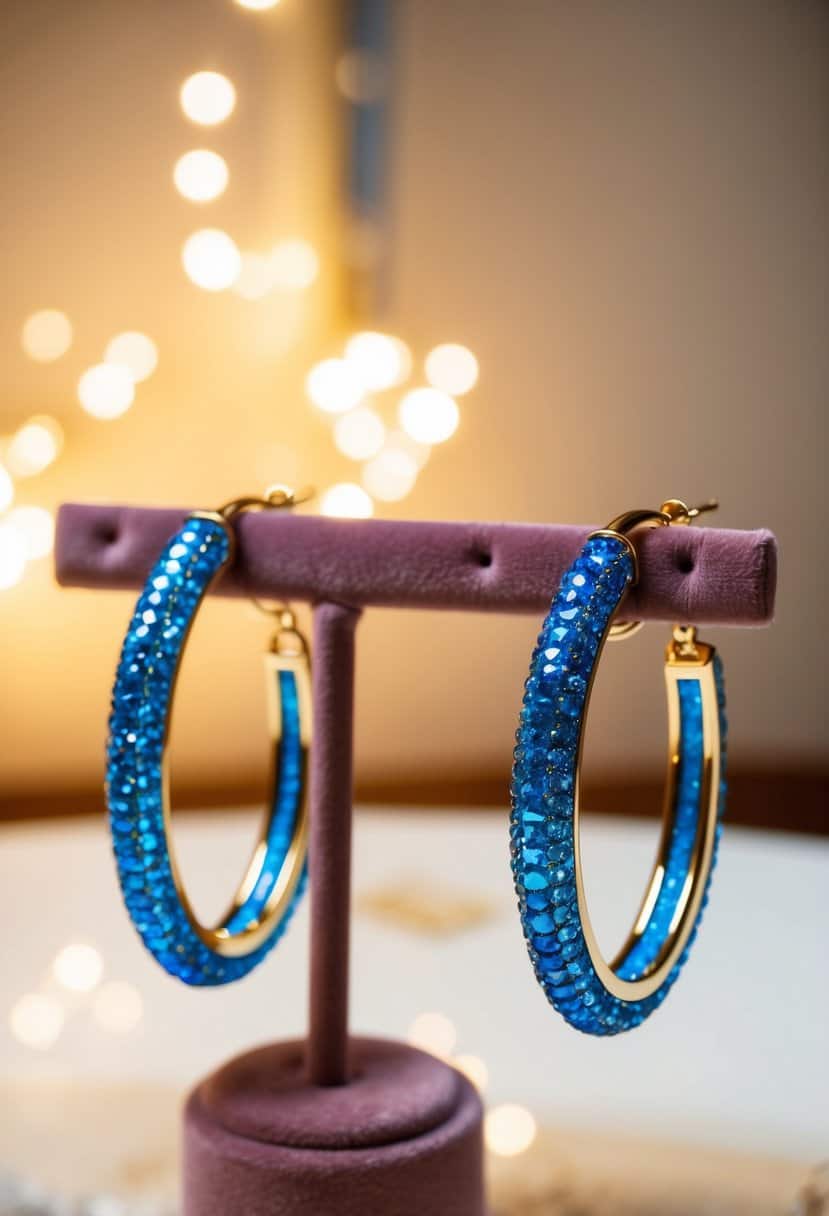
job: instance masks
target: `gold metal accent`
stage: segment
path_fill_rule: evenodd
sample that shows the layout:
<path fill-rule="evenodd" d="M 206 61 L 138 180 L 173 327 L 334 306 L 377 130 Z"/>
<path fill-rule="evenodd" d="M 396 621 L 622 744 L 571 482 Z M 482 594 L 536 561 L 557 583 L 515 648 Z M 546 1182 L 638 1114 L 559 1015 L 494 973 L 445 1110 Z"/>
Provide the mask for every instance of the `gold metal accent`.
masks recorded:
<path fill-rule="evenodd" d="M 717 499 L 710 499 L 706 503 L 693 507 L 689 507 L 679 499 L 669 499 L 661 505 L 660 511 L 668 515 L 672 524 L 688 524 L 702 513 L 718 509 L 719 503 Z"/>
<path fill-rule="evenodd" d="M 713 662 L 715 648 L 699 640 L 694 626 L 676 625 L 665 653 L 665 675 L 668 706 L 669 743 L 662 830 L 653 870 L 633 928 L 619 953 L 609 964 L 602 955 L 589 917 L 580 844 L 580 778 L 584 731 L 582 726 L 577 755 L 574 802 L 575 878 L 579 913 L 589 954 L 598 977 L 612 995 L 628 1001 L 642 1000 L 656 992 L 671 972 L 687 944 L 701 906 L 712 859 L 718 819 L 721 753 L 720 720 Z M 639 980 L 624 980 L 617 974 L 625 960 L 644 933 L 665 881 L 669 851 L 677 810 L 681 734 L 679 684 L 682 679 L 695 679 L 699 684 L 702 710 L 703 750 L 696 833 L 687 876 L 670 928 L 658 956 Z M 713 509 L 716 503 L 690 508 L 678 500 L 667 500 L 658 512 L 634 511 L 619 517 L 598 535 L 615 535 L 629 544 L 628 533 L 642 526 L 665 526 L 687 523 L 703 511 Z M 586 696 L 583 723 L 586 719 L 593 681 L 592 675 Z M 613 632 L 610 626 L 602 640 L 593 675 L 605 643 Z M 626 634 L 631 633 L 636 622 L 622 622 Z"/>
<path fill-rule="evenodd" d="M 604 528 L 590 533 L 588 539 L 599 536 L 611 537 L 625 543 L 630 553 L 633 565 L 633 571 L 630 587 L 637 586 L 639 579 L 639 569 L 638 554 L 631 536 L 637 530 L 643 527 L 686 525 L 702 513 L 717 509 L 719 500 L 713 499 L 692 508 L 679 499 L 669 499 L 662 503 L 658 511 L 647 509 L 635 509 L 624 513 L 614 519 Z M 637 633 L 643 622 L 632 620 L 619 620 L 611 625 L 608 636 L 612 640 L 621 640 Z"/>
<path fill-rule="evenodd" d="M 243 512 L 253 510 L 263 510 L 297 506 L 313 497 L 314 491 L 312 487 L 305 487 L 296 491 L 282 483 L 274 483 L 266 489 L 262 496 L 243 496 L 225 503 L 216 514 L 228 521 Z"/>
<path fill-rule="evenodd" d="M 172 875 L 181 905 L 193 930 L 207 947 L 227 958 L 244 956 L 264 944 L 286 912 L 301 876 L 307 855 L 309 827 L 307 793 L 308 760 L 312 735 L 310 659 L 308 645 L 288 604 L 281 604 L 274 610 L 257 603 L 277 620 L 277 629 L 264 656 L 269 728 L 273 750 L 271 794 L 250 862 L 230 906 L 215 926 L 205 926 L 198 918 L 187 895 L 173 845 L 169 772 L 168 738 L 178 674 L 189 635 L 184 639 L 174 677 L 162 754 L 162 790 L 164 822 Z M 292 671 L 296 682 L 300 732 L 301 761 L 300 796 L 288 851 L 261 915 L 232 933 L 226 927 L 256 888 L 268 855 L 267 839 L 275 808 L 275 793 L 281 767 L 282 718 L 279 673 Z M 307 498 L 309 491 L 296 492 L 280 484 L 269 488 L 262 497 L 246 497 L 233 500 L 216 512 L 195 510 L 191 517 L 208 519 L 223 526 L 230 540 L 228 556 L 215 573 L 204 594 L 232 564 L 235 551 L 234 517 L 243 511 L 288 508 Z"/>

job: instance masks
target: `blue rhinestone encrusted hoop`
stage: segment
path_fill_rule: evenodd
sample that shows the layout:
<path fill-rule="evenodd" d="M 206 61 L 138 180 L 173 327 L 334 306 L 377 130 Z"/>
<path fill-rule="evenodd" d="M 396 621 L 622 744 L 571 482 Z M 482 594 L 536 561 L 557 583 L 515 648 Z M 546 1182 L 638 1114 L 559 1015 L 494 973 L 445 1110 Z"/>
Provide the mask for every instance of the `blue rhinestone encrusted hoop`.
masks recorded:
<path fill-rule="evenodd" d="M 307 844 L 306 773 L 311 730 L 309 650 L 287 607 L 276 609 L 279 627 L 265 660 L 274 755 L 273 791 L 253 858 L 228 912 L 215 927 L 201 924 L 185 893 L 170 840 L 170 814 L 165 754 L 177 674 L 191 625 L 209 587 L 233 561 L 235 539 L 233 520 L 242 511 L 293 505 L 297 497 L 285 487 L 275 487 L 262 498 L 239 499 L 216 512 L 195 512 L 169 541 L 150 572 L 126 634 L 116 674 L 109 727 L 106 786 L 114 851 L 124 900 L 133 923 L 148 950 L 170 974 L 193 986 L 217 986 L 241 978 L 261 962 L 283 933 L 305 885 Z"/>
<path fill-rule="evenodd" d="M 665 657 L 669 726 L 669 759 L 662 835 L 652 875 L 634 927 L 617 957 L 609 964 L 601 955 L 588 915 L 579 843 L 579 772 L 583 735 L 593 678 L 606 638 L 631 632 L 639 623 L 610 624 L 624 594 L 638 579 L 637 551 L 631 536 L 641 527 L 688 523 L 702 510 L 671 499 L 657 511 L 630 511 L 590 538 L 563 578 L 533 653 L 517 734 L 512 781 L 511 858 L 522 926 L 534 972 L 548 1000 L 574 1028 L 595 1035 L 613 1035 L 640 1025 L 664 1000 L 687 958 L 704 908 L 716 853 L 725 798 L 725 705 L 722 665 L 713 648 L 698 640 L 693 626 L 676 626 Z"/>

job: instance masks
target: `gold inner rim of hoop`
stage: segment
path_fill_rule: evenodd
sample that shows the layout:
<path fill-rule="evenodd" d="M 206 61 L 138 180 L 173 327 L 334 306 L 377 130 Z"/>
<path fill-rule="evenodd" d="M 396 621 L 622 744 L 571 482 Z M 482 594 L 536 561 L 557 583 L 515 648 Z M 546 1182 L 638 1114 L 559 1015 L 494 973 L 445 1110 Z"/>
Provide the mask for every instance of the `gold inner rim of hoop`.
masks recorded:
<path fill-rule="evenodd" d="M 664 670 L 668 704 L 668 760 L 664 794 L 662 829 L 656 859 L 633 928 L 615 958 L 608 964 L 601 951 L 589 916 L 580 839 L 580 778 L 584 737 L 593 680 L 608 636 L 608 629 L 601 643 L 587 690 L 577 755 L 574 789 L 574 834 L 575 876 L 579 914 L 590 959 L 601 982 L 612 995 L 627 1001 L 642 1000 L 657 991 L 673 970 L 687 944 L 700 911 L 713 856 L 718 816 L 721 757 L 720 719 L 713 663 L 714 648 L 700 642 L 689 648 L 675 639 L 667 647 Z M 640 979 L 623 980 L 616 971 L 643 935 L 666 878 L 669 852 L 678 808 L 681 732 L 679 680 L 692 678 L 698 682 L 701 699 L 703 751 L 695 838 L 686 879 L 667 933 L 656 958 Z"/>

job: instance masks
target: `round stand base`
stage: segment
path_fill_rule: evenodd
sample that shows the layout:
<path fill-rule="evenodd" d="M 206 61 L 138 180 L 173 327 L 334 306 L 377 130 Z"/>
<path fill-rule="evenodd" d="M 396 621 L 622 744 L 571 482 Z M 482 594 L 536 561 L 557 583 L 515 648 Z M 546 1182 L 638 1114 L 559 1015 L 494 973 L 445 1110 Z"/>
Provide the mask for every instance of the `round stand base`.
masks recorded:
<path fill-rule="evenodd" d="M 477 1092 L 467 1079 L 442 1061 L 402 1043 L 357 1038 L 351 1042 L 351 1080 L 348 1085 L 326 1088 L 309 1085 L 304 1074 L 304 1045 L 300 1042 L 277 1043 L 235 1058 L 205 1080 L 189 1096 L 184 1115 L 184 1216 L 366 1216 L 484 1216 L 482 1109 Z"/>

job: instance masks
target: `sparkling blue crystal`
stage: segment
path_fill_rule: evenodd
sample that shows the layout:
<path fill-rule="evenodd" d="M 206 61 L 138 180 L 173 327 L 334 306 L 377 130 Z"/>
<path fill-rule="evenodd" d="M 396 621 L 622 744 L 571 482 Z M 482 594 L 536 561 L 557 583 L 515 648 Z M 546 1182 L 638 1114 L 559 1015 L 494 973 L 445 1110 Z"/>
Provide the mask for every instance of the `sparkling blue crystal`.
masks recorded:
<path fill-rule="evenodd" d="M 700 918 L 678 963 L 653 995 L 640 1001 L 622 1001 L 607 990 L 593 967 L 579 918 L 575 881 L 573 827 L 575 770 L 590 678 L 605 633 L 634 572 L 628 547 L 615 537 L 591 537 L 562 579 L 560 589 L 541 628 L 526 684 L 516 741 L 511 798 L 510 844 L 519 911 L 531 961 L 546 997 L 572 1025 L 583 1032 L 601 1036 L 620 1033 L 638 1025 L 661 1004 L 678 975 L 694 939 Z M 660 954 L 672 917 L 677 910 L 696 837 L 703 748 L 701 691 L 696 677 L 680 680 L 680 756 L 677 815 L 668 849 L 665 877 L 644 931 L 617 968 L 621 977 L 632 979 L 647 971 Z M 720 789 L 720 815 L 725 801 L 725 718 L 721 661 L 714 659 L 723 749 Z"/>
<path fill-rule="evenodd" d="M 194 517 L 171 539 L 152 570 L 128 628 L 116 674 L 107 751 L 107 791 L 114 851 L 126 906 L 146 947 L 171 974 L 191 985 L 218 985 L 241 978 L 261 961 L 284 932 L 306 881 L 303 873 L 288 911 L 266 942 L 242 957 L 226 958 L 209 948 L 196 932 L 177 896 L 167 845 L 161 765 L 174 681 L 184 641 L 207 586 L 229 557 L 229 534 L 218 520 Z M 231 934 L 260 917 L 272 893 L 291 839 L 302 784 L 302 757 L 297 689 L 293 672 L 279 672 L 283 728 L 278 779 L 266 839 L 266 856 L 253 889 L 224 926 Z"/>

